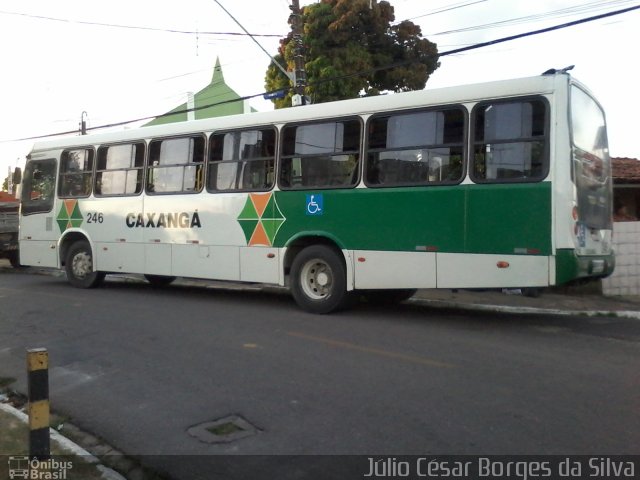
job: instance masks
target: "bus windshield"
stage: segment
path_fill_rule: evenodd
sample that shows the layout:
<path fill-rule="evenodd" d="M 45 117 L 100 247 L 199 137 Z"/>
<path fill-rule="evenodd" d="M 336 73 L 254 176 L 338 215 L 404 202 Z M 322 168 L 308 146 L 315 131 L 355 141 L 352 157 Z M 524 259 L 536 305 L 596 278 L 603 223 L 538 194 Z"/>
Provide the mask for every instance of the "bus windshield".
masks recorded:
<path fill-rule="evenodd" d="M 601 108 L 586 92 L 574 85 L 571 92 L 571 122 L 573 146 L 573 176 L 578 192 L 578 221 L 589 227 L 597 229 L 611 229 L 612 201 L 611 166 L 608 147 L 605 118 Z"/>

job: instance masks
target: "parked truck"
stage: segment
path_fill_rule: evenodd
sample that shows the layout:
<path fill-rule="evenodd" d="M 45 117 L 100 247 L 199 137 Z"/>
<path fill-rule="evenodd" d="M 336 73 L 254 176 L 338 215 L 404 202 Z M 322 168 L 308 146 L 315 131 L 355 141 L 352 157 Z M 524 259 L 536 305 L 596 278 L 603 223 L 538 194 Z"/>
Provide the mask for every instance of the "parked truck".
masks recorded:
<path fill-rule="evenodd" d="M 20 266 L 18 249 L 19 201 L 0 202 L 0 258 L 7 258 L 15 269 Z"/>

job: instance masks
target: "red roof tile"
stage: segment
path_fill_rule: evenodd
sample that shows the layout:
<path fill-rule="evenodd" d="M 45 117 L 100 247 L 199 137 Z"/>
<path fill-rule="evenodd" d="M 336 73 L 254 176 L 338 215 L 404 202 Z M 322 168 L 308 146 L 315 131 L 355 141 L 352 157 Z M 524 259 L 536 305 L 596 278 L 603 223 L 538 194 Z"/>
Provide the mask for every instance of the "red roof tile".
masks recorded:
<path fill-rule="evenodd" d="M 612 174 L 614 183 L 619 184 L 640 183 L 640 160 L 632 158 L 612 158 Z"/>
<path fill-rule="evenodd" d="M 0 191 L 0 202 L 13 202 L 17 201 L 15 197 L 6 192 L 2 191 Z"/>

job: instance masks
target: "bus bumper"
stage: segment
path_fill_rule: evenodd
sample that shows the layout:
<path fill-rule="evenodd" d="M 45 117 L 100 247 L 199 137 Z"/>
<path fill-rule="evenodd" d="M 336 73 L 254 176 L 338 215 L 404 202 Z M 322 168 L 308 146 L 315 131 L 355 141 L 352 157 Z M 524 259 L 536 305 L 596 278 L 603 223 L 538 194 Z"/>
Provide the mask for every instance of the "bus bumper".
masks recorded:
<path fill-rule="evenodd" d="M 589 279 L 589 278 L 596 279 L 607 277 L 613 273 L 615 266 L 615 258 L 614 254 L 606 255 L 582 256 L 576 255 L 574 249 L 564 249 L 556 251 L 556 285 L 562 285 L 576 280 Z"/>

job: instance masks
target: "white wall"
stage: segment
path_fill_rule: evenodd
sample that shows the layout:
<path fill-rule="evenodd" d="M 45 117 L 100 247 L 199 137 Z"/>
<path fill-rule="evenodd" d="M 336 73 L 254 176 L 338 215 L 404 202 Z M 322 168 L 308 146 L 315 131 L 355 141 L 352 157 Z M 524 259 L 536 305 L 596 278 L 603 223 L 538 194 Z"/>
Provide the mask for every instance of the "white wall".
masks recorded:
<path fill-rule="evenodd" d="M 616 222 L 614 225 L 613 242 L 616 258 L 616 265 L 613 275 L 602 281 L 603 293 L 606 295 L 640 295 L 640 222 Z"/>

